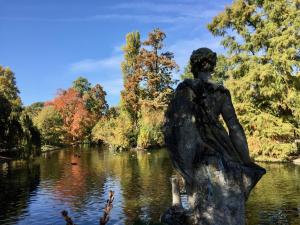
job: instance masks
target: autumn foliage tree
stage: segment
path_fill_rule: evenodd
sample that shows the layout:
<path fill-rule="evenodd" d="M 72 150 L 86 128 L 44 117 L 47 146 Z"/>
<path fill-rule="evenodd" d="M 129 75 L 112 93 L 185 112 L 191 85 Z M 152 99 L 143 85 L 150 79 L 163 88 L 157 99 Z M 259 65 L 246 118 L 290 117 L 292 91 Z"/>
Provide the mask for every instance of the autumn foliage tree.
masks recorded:
<path fill-rule="evenodd" d="M 70 144 L 91 143 L 91 135 L 92 129 L 99 120 L 106 115 L 108 109 L 108 105 L 105 98 L 106 97 L 106 93 L 101 85 L 99 84 L 92 86 L 87 79 L 83 77 L 78 77 L 73 83 L 72 87 L 66 90 L 60 90 L 55 98 L 45 104 L 46 107 L 39 113 L 35 120 L 36 123 L 44 135 L 43 140 L 48 143 L 53 143 L 60 144 L 57 142 L 62 142 L 65 144 Z M 54 129 L 50 129 L 49 126 L 57 127 Z"/>
<path fill-rule="evenodd" d="M 164 46 L 163 42 L 166 37 L 165 33 L 159 29 L 155 29 L 148 34 L 148 39 L 143 42 L 144 48 L 141 49 L 140 53 L 137 58 L 138 70 L 137 71 L 141 78 L 141 84 L 142 99 L 145 104 L 150 104 L 154 108 L 165 107 L 168 102 L 173 90 L 173 86 L 175 82 L 172 77 L 172 72 L 178 70 L 178 66 L 173 59 L 174 58 L 173 53 L 169 52 L 161 52 Z"/>
<path fill-rule="evenodd" d="M 141 114 L 139 121 L 139 132 L 137 142 L 138 147 L 145 148 L 164 145 L 164 140 L 162 132 L 162 127 L 165 110 L 173 93 L 173 87 L 175 83 L 174 79 L 172 77 L 172 73 L 178 70 L 178 66 L 174 60 L 173 53 L 162 51 L 164 46 L 164 40 L 166 37 L 165 33 L 159 29 L 155 29 L 148 34 L 148 39 L 143 42 L 144 48 L 142 48 L 137 58 L 137 62 L 138 68 L 137 72 L 141 78 L 140 86 L 141 98 L 140 96 Z"/>
<path fill-rule="evenodd" d="M 141 78 L 137 71 L 137 59 L 140 52 L 141 43 L 140 36 L 140 32 L 131 32 L 126 35 L 126 43 L 123 47 L 124 56 L 124 60 L 121 65 L 123 76 L 124 88 L 121 93 L 121 107 L 125 109 L 128 113 L 135 127 L 137 126 L 138 116 L 140 112 L 140 106 L 139 102 L 140 96 L 140 82 Z"/>
<path fill-rule="evenodd" d="M 93 131 L 94 136 L 96 140 L 101 138 L 106 143 L 120 149 L 136 147 L 146 148 L 163 145 L 163 136 L 161 130 L 164 111 L 173 92 L 173 86 L 175 82 L 172 78 L 172 72 L 176 71 L 178 67 L 173 58 L 173 54 L 169 52 L 163 52 L 163 42 L 166 37 L 165 33 L 157 28 L 148 34 L 148 39 L 143 42 L 140 41 L 140 34 L 137 32 L 128 33 L 126 37 L 126 43 L 123 48 L 124 54 L 124 60 L 121 66 L 123 74 L 124 88 L 121 94 L 121 103 L 118 109 L 118 114 L 104 121 L 99 122 Z"/>
<path fill-rule="evenodd" d="M 87 134 L 88 127 L 91 126 L 91 116 L 88 111 L 85 107 L 85 104 L 83 100 L 80 95 L 80 93 L 73 88 L 70 88 L 66 90 L 61 90 L 56 98 L 50 102 L 47 103 L 46 106 L 53 105 L 60 114 L 63 120 L 63 128 L 67 135 L 65 138 L 67 143 L 74 143 L 82 141 Z"/>

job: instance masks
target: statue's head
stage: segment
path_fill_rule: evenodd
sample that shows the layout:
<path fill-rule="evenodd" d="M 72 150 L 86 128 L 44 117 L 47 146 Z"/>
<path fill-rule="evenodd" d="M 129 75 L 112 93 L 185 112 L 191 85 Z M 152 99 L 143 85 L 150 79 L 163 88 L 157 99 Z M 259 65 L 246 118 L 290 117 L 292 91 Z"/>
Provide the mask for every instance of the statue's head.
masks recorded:
<path fill-rule="evenodd" d="M 196 79 L 197 77 L 198 79 L 199 72 L 213 72 L 214 68 L 216 64 L 217 56 L 217 54 L 208 48 L 200 48 L 198 49 L 193 51 L 191 56 L 190 59 L 191 71 Z"/>

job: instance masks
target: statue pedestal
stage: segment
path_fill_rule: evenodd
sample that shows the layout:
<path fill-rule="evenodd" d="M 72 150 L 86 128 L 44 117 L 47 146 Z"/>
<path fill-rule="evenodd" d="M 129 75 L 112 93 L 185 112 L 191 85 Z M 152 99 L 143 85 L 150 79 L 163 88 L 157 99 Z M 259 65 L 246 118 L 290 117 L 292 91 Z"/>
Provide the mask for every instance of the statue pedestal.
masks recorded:
<path fill-rule="evenodd" d="M 252 189 L 265 172 L 265 170 L 254 164 L 250 166 L 243 166 L 237 163 L 231 163 L 225 162 L 220 158 L 216 156 L 206 156 L 195 170 L 194 179 L 195 180 L 194 184 L 186 184 L 186 188 L 190 209 L 185 210 L 179 205 L 174 205 L 164 213 L 161 219 L 166 224 L 178 224 L 217 225 L 245 225 L 245 203 Z"/>

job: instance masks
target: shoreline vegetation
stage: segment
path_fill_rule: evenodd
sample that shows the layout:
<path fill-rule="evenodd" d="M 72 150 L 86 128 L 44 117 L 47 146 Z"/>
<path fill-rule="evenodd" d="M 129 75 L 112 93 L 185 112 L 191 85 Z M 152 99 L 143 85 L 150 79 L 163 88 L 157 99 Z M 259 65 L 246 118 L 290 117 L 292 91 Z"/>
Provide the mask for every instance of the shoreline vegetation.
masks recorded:
<path fill-rule="evenodd" d="M 300 156 L 296 157 L 291 157 L 291 158 L 287 160 L 273 159 L 265 158 L 267 159 L 263 159 L 257 158 L 259 159 L 252 159 L 256 162 L 261 163 L 292 163 L 298 165 L 300 165 Z M 46 153 L 54 151 L 61 151 L 71 146 L 55 146 L 47 145 L 45 146 L 41 146 L 41 150 L 40 154 Z M 0 164 L 18 160 L 23 159 L 29 159 L 27 158 L 21 158 L 17 156 L 13 156 L 9 157 L 5 156 L 1 156 L 1 152 L 0 155 Z M 159 149 L 159 150 L 165 147 L 166 146 L 159 146 L 161 147 L 153 148 L 149 148 L 145 149 L 139 148 L 136 147 L 136 148 L 127 149 L 126 151 L 145 151 L 149 154 L 154 150 Z M 115 149 L 110 146 L 106 146 L 109 151 L 121 151 Z M 37 157 L 37 155 L 29 157 L 32 158 Z M 79 147 L 78 145 L 74 146 L 73 144 L 73 147 Z"/>
<path fill-rule="evenodd" d="M 8 68 L 0 66 L 0 149 L 8 149 L 0 154 L 4 157 L 17 157 L 26 158 L 38 155 L 42 152 L 65 146 L 87 144 L 108 144 L 113 150 L 150 149 L 164 146 L 164 139 L 162 131 L 165 110 L 178 82 L 172 74 L 179 72 L 179 68 L 174 59 L 174 54 L 164 50 L 165 33 L 159 29 L 153 29 L 145 40 L 141 40 L 139 31 L 131 32 L 126 35 L 126 42 L 122 48 L 124 57 L 121 66 L 123 77 L 123 87 L 118 105 L 111 107 L 107 104 L 105 88 L 98 84 L 93 85 L 83 76 L 78 77 L 67 90 L 60 89 L 54 99 L 46 102 L 39 102 L 23 107 L 14 73 Z M 247 136 L 251 157 L 257 161 L 287 162 L 300 157 L 300 56 L 299 52 L 300 46 L 297 36 L 300 27 L 299 6 L 293 1 L 278 1 L 275 8 L 270 1 L 248 1 L 236 0 L 212 20 L 207 29 L 214 35 L 221 38 L 221 43 L 228 52 L 224 55 L 220 55 L 212 78 L 230 90 L 237 114 Z M 189 63 L 181 76 L 181 79 L 192 78 Z"/>

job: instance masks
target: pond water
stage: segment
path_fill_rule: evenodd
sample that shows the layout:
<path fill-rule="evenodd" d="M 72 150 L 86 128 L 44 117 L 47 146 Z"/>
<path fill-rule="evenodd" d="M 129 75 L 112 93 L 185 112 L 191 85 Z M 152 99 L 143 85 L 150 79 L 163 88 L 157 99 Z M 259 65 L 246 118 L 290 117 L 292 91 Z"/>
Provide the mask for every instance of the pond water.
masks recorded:
<path fill-rule="evenodd" d="M 167 152 L 163 149 L 150 152 L 133 152 L 115 153 L 102 149 L 70 149 L 46 153 L 39 158 L 31 162 L 18 161 L 0 165 L 0 224 L 28 224 L 32 225 L 39 224 L 65 224 L 60 212 L 66 209 L 77 225 L 99 224 L 99 219 L 103 213 L 103 209 L 109 190 L 115 191 L 114 207 L 111 212 L 109 224 L 123 224 L 130 225 L 138 218 L 148 221 L 158 221 L 160 215 L 171 203 L 170 182 L 169 178 L 174 173 Z M 300 225 L 300 167 L 292 164 L 272 164 L 260 163 L 267 169 L 267 173 L 254 189 L 247 203 L 247 225 L 287 224 L 294 225 Z M 74 152 L 80 153 L 80 158 L 75 156 Z M 71 165 L 72 161 L 77 165 Z"/>

